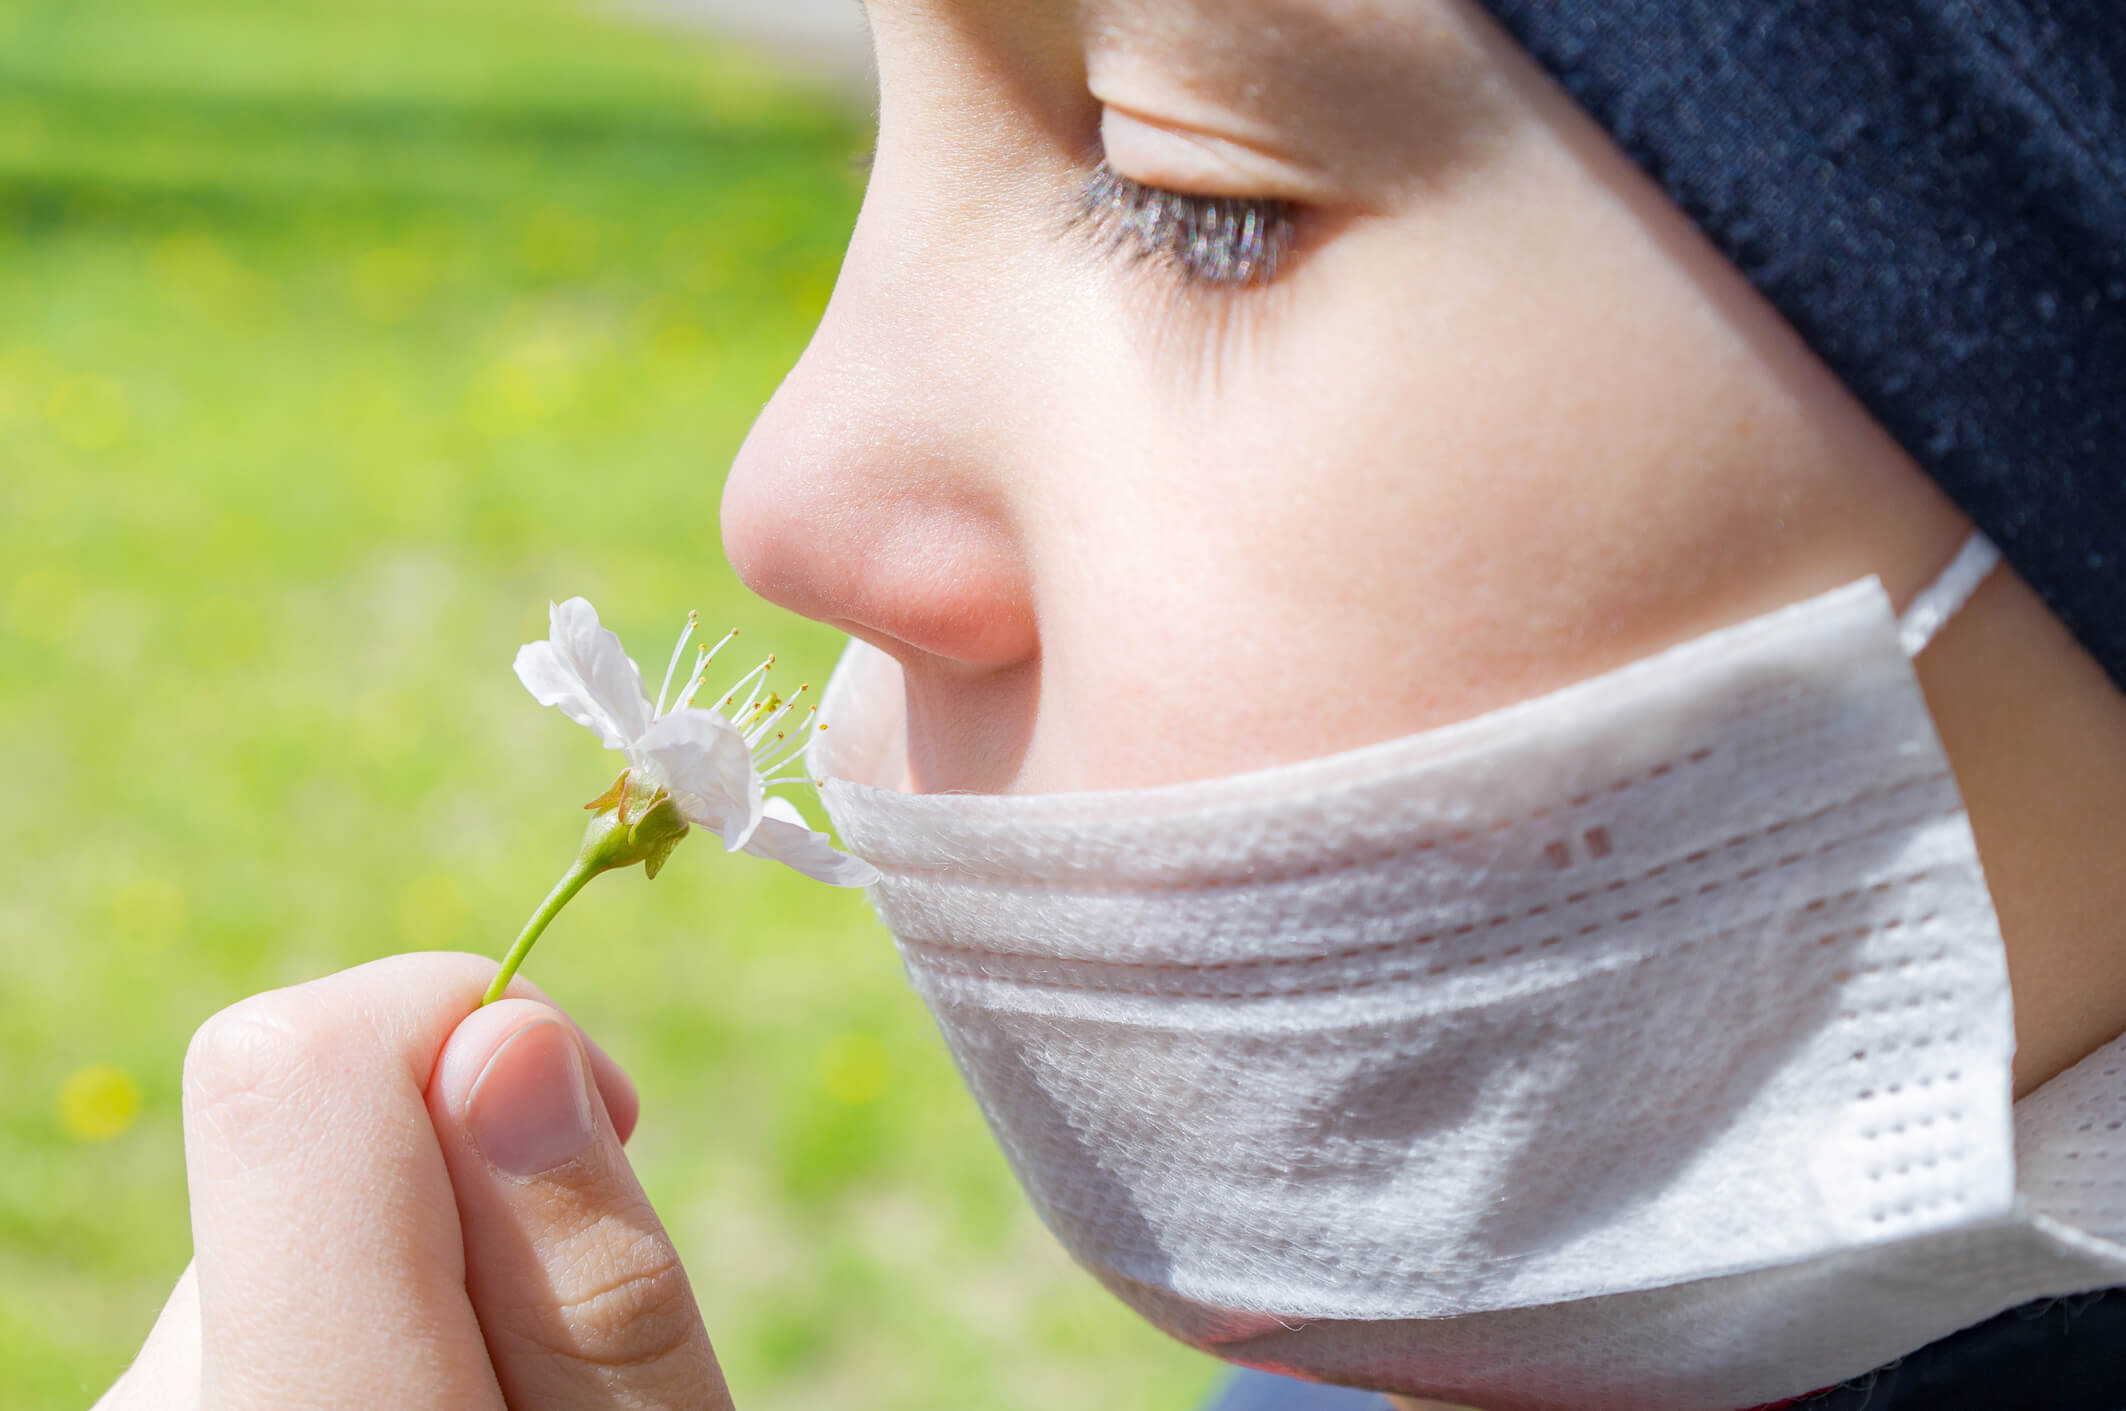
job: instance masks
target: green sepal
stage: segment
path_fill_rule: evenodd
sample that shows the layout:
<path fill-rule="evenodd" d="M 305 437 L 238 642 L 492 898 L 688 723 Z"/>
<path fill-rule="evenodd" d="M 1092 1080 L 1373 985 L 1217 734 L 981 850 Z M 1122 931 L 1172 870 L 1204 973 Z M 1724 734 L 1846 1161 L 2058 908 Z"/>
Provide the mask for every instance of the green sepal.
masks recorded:
<path fill-rule="evenodd" d="M 690 826 L 667 792 L 646 785 L 630 771 L 623 773 L 606 792 L 586 806 L 592 811 L 577 857 L 524 928 L 502 962 L 481 1003 L 491 1003 L 501 997 L 532 946 L 559 910 L 597 874 L 642 863 L 648 877 L 654 878 Z"/>
<path fill-rule="evenodd" d="M 585 804 L 584 808 L 588 811 L 597 812 L 616 808 L 624 800 L 631 775 L 629 771 L 623 770 L 615 780 L 601 795 Z"/>
<path fill-rule="evenodd" d="M 617 869 L 643 862 L 648 876 L 654 877 L 690 826 L 665 790 L 645 786 L 631 770 L 593 804 L 601 804 L 587 826 L 578 861 L 595 872 Z"/>
<path fill-rule="evenodd" d="M 647 878 L 655 879 L 671 853 L 689 830 L 690 826 L 670 797 L 661 792 L 630 828 L 630 841 L 641 853 Z"/>

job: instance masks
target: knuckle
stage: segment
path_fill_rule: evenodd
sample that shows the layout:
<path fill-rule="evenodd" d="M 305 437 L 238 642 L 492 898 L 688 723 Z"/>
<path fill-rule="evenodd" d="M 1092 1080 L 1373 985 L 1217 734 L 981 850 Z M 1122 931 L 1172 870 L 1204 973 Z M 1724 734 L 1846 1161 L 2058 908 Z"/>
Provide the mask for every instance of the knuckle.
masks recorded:
<path fill-rule="evenodd" d="M 652 1371 L 690 1362 L 702 1354 L 706 1339 L 687 1277 L 673 1249 L 660 1232 L 636 1232 L 617 1247 L 588 1252 L 554 1274 L 555 1294 L 539 1316 L 531 1320 L 530 1335 L 541 1350 L 566 1366 L 600 1370 Z"/>
<path fill-rule="evenodd" d="M 276 1107 L 314 1080 L 321 1040 L 313 1028 L 301 1022 L 288 999 L 278 992 L 248 998 L 213 1015 L 193 1034 L 184 1059 L 182 1084 L 185 1107 L 192 1112 L 217 1111 L 246 1106 Z"/>

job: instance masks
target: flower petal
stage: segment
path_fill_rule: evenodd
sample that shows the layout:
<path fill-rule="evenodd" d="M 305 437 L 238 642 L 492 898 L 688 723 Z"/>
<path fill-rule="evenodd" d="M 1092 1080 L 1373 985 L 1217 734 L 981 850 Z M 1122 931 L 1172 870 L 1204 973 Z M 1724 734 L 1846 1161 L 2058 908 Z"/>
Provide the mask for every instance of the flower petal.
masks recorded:
<path fill-rule="evenodd" d="M 695 706 L 671 712 L 655 720 L 629 750 L 630 757 L 647 765 L 688 820 L 719 832 L 729 852 L 745 846 L 764 816 L 764 787 L 741 731 L 722 715 Z"/>
<path fill-rule="evenodd" d="M 880 880 L 880 874 L 871 864 L 831 847 L 826 833 L 811 830 L 793 805 L 779 797 L 766 800 L 763 817 L 744 849 L 748 853 L 777 861 L 819 881 L 839 886 L 868 886 Z"/>
<path fill-rule="evenodd" d="M 638 670 L 613 633 L 601 627 L 594 608 L 582 597 L 550 605 L 550 639 L 521 646 L 515 660 L 516 673 L 539 704 L 557 706 L 565 715 L 597 733 L 608 748 L 625 749 L 648 729 L 653 710 L 645 695 Z"/>

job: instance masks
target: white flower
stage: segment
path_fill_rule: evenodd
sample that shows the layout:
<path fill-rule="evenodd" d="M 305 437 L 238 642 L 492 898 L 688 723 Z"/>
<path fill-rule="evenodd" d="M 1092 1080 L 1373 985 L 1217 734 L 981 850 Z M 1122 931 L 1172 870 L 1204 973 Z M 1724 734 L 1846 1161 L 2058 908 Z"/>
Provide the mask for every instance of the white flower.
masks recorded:
<path fill-rule="evenodd" d="M 521 647 L 514 662 L 516 673 L 539 704 L 552 705 L 599 736 L 607 748 L 622 750 L 642 784 L 667 793 L 686 821 L 717 831 L 727 849 L 777 860 L 815 879 L 842 886 L 866 886 L 879 876 L 870 865 L 830 847 L 825 834 L 809 829 L 793 804 L 766 794 L 772 785 L 801 782 L 803 774 L 788 772 L 801 759 L 814 712 L 788 731 L 776 728 L 796 705 L 764 691 L 772 656 L 747 673 L 718 704 L 727 708 L 750 686 L 751 690 L 729 715 L 692 705 L 707 667 L 735 632 L 713 646 L 704 645 L 670 712 L 663 700 L 698 619 L 690 613 L 655 703 L 648 698 L 637 668 L 584 597 L 550 605 L 550 638 Z"/>

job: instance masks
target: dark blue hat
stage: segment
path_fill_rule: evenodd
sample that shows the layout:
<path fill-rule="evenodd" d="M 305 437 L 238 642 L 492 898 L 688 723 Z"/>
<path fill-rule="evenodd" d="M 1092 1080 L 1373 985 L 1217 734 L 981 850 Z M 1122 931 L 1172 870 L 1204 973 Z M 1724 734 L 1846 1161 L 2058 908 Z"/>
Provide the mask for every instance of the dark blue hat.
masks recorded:
<path fill-rule="evenodd" d="M 1483 0 L 1487 7 L 1752 281 L 1872 413 L 1983 530 L 2122 687 L 2126 687 L 2126 0 Z"/>

